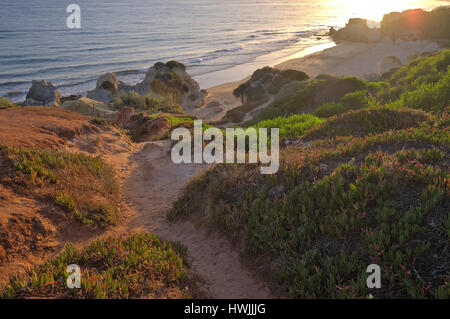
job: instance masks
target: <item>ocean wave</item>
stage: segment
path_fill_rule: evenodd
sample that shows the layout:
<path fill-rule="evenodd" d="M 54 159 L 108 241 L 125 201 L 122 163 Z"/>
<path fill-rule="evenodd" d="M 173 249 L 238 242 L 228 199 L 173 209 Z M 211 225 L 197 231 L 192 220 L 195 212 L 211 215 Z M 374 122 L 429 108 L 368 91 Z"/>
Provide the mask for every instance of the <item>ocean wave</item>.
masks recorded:
<path fill-rule="evenodd" d="M 238 46 L 238 47 L 227 49 L 222 49 L 211 52 L 214 54 L 224 53 L 235 52 L 244 50 L 244 46 Z"/>

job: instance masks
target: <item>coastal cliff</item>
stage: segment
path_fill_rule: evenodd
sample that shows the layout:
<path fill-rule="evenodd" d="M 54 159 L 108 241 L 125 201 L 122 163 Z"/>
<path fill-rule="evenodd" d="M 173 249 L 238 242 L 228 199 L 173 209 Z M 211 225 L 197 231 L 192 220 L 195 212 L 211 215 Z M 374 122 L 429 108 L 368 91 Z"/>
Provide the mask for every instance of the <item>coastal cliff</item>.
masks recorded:
<path fill-rule="evenodd" d="M 329 33 L 335 40 L 340 41 L 344 40 L 358 42 L 376 42 L 385 37 L 395 40 L 399 39 L 407 41 L 430 40 L 450 41 L 450 6 L 445 7 L 438 7 L 429 12 L 421 9 L 406 10 L 402 12 L 392 12 L 384 15 L 379 28 L 369 28 L 366 19 L 355 18 L 350 20 L 344 28 L 337 30 L 331 28 Z"/>

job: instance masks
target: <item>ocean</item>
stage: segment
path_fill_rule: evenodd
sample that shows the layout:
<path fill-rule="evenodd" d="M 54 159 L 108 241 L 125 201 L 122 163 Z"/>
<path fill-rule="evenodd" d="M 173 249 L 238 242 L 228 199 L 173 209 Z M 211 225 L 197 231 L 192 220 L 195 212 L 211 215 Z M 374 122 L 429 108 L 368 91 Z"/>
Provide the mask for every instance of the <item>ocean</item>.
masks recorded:
<path fill-rule="evenodd" d="M 94 88 L 97 77 L 105 72 L 116 72 L 120 80 L 130 83 L 136 83 L 144 77 L 146 70 L 158 61 L 178 60 L 186 65 L 190 74 L 205 88 L 242 78 L 240 66 L 249 74 L 262 65 L 272 65 L 306 48 L 318 45 L 326 47 L 331 40 L 326 34 L 330 27 L 343 27 L 350 17 L 381 18 L 383 12 L 393 11 L 391 3 L 384 8 L 379 4 L 387 1 L 367 1 L 367 6 L 361 5 L 365 1 L 343 0 L 287 0 L 283 1 L 255 0 L 94 0 L 24 0 L 16 1 L 2 0 L 0 8 L 0 96 L 6 96 L 15 101 L 23 100 L 33 79 L 45 79 L 55 84 L 64 95 L 82 93 Z M 66 8 L 73 2 L 81 7 L 81 29 L 69 29 L 66 24 L 67 17 Z M 440 1 L 396 1 L 398 9 L 421 7 L 430 8 L 449 3 Z M 368 8 L 375 5 L 377 10 Z"/>

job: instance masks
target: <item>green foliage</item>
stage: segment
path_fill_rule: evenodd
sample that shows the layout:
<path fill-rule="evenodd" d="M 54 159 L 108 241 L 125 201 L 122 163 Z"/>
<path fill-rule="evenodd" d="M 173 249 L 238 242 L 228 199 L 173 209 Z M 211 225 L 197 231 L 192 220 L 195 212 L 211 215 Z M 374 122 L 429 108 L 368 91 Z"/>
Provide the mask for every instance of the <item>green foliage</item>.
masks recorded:
<path fill-rule="evenodd" d="M 140 95 L 134 91 L 128 92 L 130 93 L 123 94 L 119 97 L 115 97 L 113 104 L 117 109 L 121 109 L 126 106 L 136 108 L 134 109 L 141 110 L 151 112 L 160 112 L 177 113 L 182 113 L 182 109 L 179 105 L 174 102 L 172 97 L 161 97 L 153 94 L 149 94 L 145 96 Z"/>
<path fill-rule="evenodd" d="M 270 128 L 279 128 L 280 140 L 282 141 L 284 140 L 297 138 L 302 135 L 310 129 L 316 126 L 323 121 L 313 115 L 309 114 L 302 114 L 300 115 L 293 115 L 287 118 L 282 117 L 278 117 L 274 119 L 258 122 L 254 127 L 257 131 L 261 128 L 267 128 L 268 133 L 270 134 Z"/>
<path fill-rule="evenodd" d="M 0 289 L 1 298 L 53 297 L 62 298 L 93 298 L 97 299 L 114 298 L 135 298 L 144 297 L 149 294 L 161 294 L 163 287 L 177 288 L 185 297 L 189 297 L 190 292 L 187 288 L 186 274 L 187 270 L 184 264 L 186 249 L 179 244 L 162 240 L 151 234 L 139 234 L 119 239 L 113 238 L 100 238 L 81 251 L 69 244 L 59 256 L 45 263 L 30 269 L 24 274 L 18 274 L 10 277 L 9 283 Z M 69 264 L 78 264 L 81 269 L 81 289 L 68 289 L 66 281 L 69 275 L 66 270 Z"/>
<path fill-rule="evenodd" d="M 268 89 L 269 94 L 274 94 L 278 93 L 281 88 L 285 85 L 289 83 L 294 81 L 297 82 L 301 82 L 309 79 L 309 76 L 305 73 L 301 71 L 295 70 L 282 70 L 281 72 L 274 77 Z"/>
<path fill-rule="evenodd" d="M 367 135 L 362 137 L 349 136 L 321 140 L 308 147 L 289 147 L 281 151 L 280 171 L 276 175 L 261 176 L 257 165 L 218 165 L 189 184 L 169 215 L 171 219 L 200 217 L 195 213 L 208 207 L 209 212 L 207 224 L 220 228 L 232 238 L 244 241 L 246 254 L 251 260 L 263 256 L 270 256 L 279 283 L 292 297 L 309 298 L 363 298 L 371 294 L 376 297 L 419 298 L 436 298 L 448 295 L 449 282 L 444 269 L 448 253 L 442 253 L 449 238 L 447 204 L 450 198 L 450 182 L 446 164 L 450 139 L 447 116 L 429 119 L 418 127 Z M 382 290 L 371 290 L 366 287 L 366 266 L 373 262 L 383 266 Z M 381 110 L 360 110 L 355 118 L 371 119 L 374 111 L 379 124 L 397 111 Z M 414 123 L 414 117 L 423 118 L 420 111 L 402 110 L 397 117 L 410 116 L 403 124 Z M 375 124 L 367 130 L 385 130 Z M 394 118 L 391 124 L 397 124 Z"/>
<path fill-rule="evenodd" d="M 106 120 L 104 118 L 98 117 L 94 117 L 91 119 L 91 123 L 99 125 L 103 125 L 106 124 Z"/>
<path fill-rule="evenodd" d="M 4 97 L 0 97 L 0 109 L 5 109 L 18 106 L 17 104 Z"/>
<path fill-rule="evenodd" d="M 389 83 L 394 86 L 400 87 L 404 90 L 409 90 L 414 81 L 418 85 L 425 83 L 435 83 L 448 73 L 448 67 L 450 64 L 450 50 L 444 50 L 434 56 L 428 57 L 423 57 L 416 60 L 403 67 L 399 70 L 389 79 Z"/>
<path fill-rule="evenodd" d="M 368 84 L 363 80 L 353 77 L 336 78 L 331 76 L 323 75 L 313 80 L 302 82 L 294 93 L 288 94 L 292 87 L 286 87 L 286 91 L 280 90 L 272 105 L 265 109 L 255 116 L 254 120 L 246 124 L 251 125 L 263 120 L 271 119 L 280 116 L 289 116 L 295 114 L 311 112 L 316 108 L 324 105 L 316 115 L 323 117 L 325 115 L 330 116 L 344 112 L 348 110 L 368 106 L 367 92 Z M 344 103 L 340 102 L 343 98 Z"/>
<path fill-rule="evenodd" d="M 413 90 L 403 93 L 397 101 L 392 104 L 394 106 L 407 106 L 413 108 L 431 111 L 443 112 L 450 104 L 450 71 L 438 83 L 425 83 L 419 84 L 416 82 L 412 83 Z"/>
<path fill-rule="evenodd" d="M 305 139 L 328 138 L 332 138 L 338 136 L 365 136 L 371 134 L 380 133 L 391 130 L 397 130 L 417 127 L 423 122 L 430 118 L 428 114 L 420 110 L 404 109 L 393 109 L 385 107 L 363 109 L 346 113 L 338 116 L 333 117 L 312 129 L 304 136 Z M 317 115 L 318 108 L 315 112 Z"/>
<path fill-rule="evenodd" d="M 360 109 L 369 106 L 369 101 L 367 95 L 367 91 L 358 91 L 349 93 L 342 97 L 340 101 L 337 103 L 334 102 L 326 103 L 318 107 L 314 110 L 313 114 L 319 117 L 327 118 L 347 112 L 347 111 Z"/>
<path fill-rule="evenodd" d="M 345 108 L 353 109 L 357 109 L 366 107 L 368 106 L 367 97 L 367 91 L 357 91 L 355 92 L 349 93 L 342 97 L 340 101 Z"/>
<path fill-rule="evenodd" d="M 313 113 L 314 115 L 319 117 L 322 118 L 328 118 L 345 112 L 348 111 L 341 103 L 329 102 L 331 103 L 327 103 L 323 104 L 315 109 Z"/>
<path fill-rule="evenodd" d="M 384 81 L 376 82 L 367 82 L 352 76 L 337 78 L 327 75 L 319 75 L 313 80 L 290 83 L 280 89 L 272 104 L 255 116 L 254 120 L 248 122 L 247 125 L 253 125 L 262 120 L 272 119 L 276 117 L 309 112 L 317 116 L 326 118 L 344 113 L 348 111 L 373 106 L 379 106 L 386 105 L 398 108 L 414 108 L 441 113 L 450 105 L 449 72 L 450 50 L 444 50 L 433 56 L 420 58 L 403 67 Z M 246 114 L 242 111 L 241 118 Z"/>

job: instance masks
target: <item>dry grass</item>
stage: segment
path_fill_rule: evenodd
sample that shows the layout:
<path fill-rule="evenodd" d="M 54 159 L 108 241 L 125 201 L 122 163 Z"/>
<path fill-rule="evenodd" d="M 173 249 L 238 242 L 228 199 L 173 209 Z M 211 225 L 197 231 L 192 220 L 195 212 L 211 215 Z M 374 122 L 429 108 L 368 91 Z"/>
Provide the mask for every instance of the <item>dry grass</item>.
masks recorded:
<path fill-rule="evenodd" d="M 1 151 L 13 169 L 9 177 L 13 187 L 19 188 L 27 194 L 36 193 L 43 199 L 50 198 L 71 216 L 84 223 L 95 226 L 104 227 L 115 224 L 118 218 L 117 209 L 117 197 L 119 190 L 114 169 L 106 164 L 101 157 L 94 157 L 81 154 L 74 154 L 60 151 L 40 150 L 2 146 Z"/>

